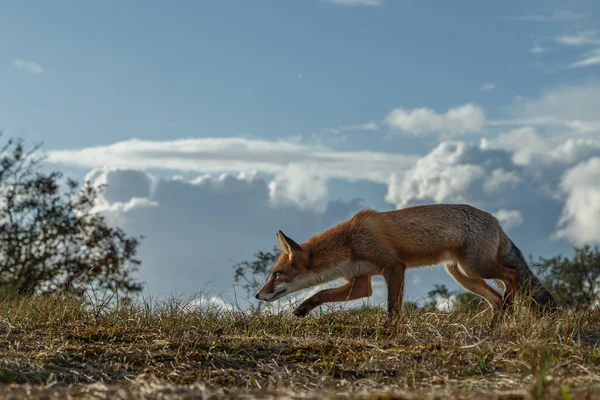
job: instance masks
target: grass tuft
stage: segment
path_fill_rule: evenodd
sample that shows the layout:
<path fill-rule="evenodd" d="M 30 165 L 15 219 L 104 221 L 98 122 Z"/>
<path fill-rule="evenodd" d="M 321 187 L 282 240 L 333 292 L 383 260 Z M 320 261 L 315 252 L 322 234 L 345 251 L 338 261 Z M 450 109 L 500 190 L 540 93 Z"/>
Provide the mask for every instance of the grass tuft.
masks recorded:
<path fill-rule="evenodd" d="M 218 398 L 263 397 L 393 399 L 431 398 L 550 399 L 600 398 L 600 310 L 558 313 L 552 316 L 539 316 L 519 304 L 511 316 L 495 327 L 491 327 L 489 313 L 410 311 L 387 325 L 383 309 L 366 307 L 358 309 L 316 312 L 301 320 L 286 312 L 227 311 L 213 307 L 189 307 L 190 303 L 176 299 L 161 302 L 129 301 L 112 307 L 105 304 L 90 308 L 72 298 L 47 296 L 0 300 L 0 398 L 113 398 Z"/>

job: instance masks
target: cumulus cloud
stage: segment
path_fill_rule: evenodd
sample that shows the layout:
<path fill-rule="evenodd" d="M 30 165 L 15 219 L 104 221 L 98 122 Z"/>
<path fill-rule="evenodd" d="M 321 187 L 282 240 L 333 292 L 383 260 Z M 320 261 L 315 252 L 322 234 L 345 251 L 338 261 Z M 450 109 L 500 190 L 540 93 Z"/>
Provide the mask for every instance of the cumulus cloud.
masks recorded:
<path fill-rule="evenodd" d="M 552 150 L 549 154 L 549 159 L 554 162 L 568 165 L 572 165 L 580 161 L 588 159 L 594 156 L 600 155 L 600 141 L 592 139 L 585 139 L 577 138 L 575 139 L 569 139 Z"/>
<path fill-rule="evenodd" d="M 324 198 L 327 192 L 326 180 L 318 176 L 306 174 L 301 165 L 293 164 L 287 167 L 282 173 L 269 183 L 269 190 L 271 202 L 275 205 L 285 205 L 296 204 L 302 207 L 314 207 L 320 200 Z"/>
<path fill-rule="evenodd" d="M 513 210 L 499 209 L 493 214 L 499 221 L 505 230 L 511 230 L 514 228 L 518 227 L 523 224 L 524 219 L 521 212 L 517 210 Z"/>
<path fill-rule="evenodd" d="M 468 143 L 451 141 L 441 143 L 428 154 L 420 159 L 412 169 L 393 175 L 389 183 L 386 200 L 400 208 L 412 204 L 426 202 L 447 203 L 456 203 L 467 202 L 490 206 L 499 203 L 504 196 L 498 196 L 498 192 L 504 192 L 521 184 L 518 167 L 512 163 L 510 153 L 502 150 L 484 149 Z"/>
<path fill-rule="evenodd" d="M 431 134 L 439 134 L 456 136 L 471 132 L 475 132 L 479 131 L 484 127 L 486 120 L 485 114 L 482 108 L 472 104 L 468 103 L 461 106 L 449 109 L 444 113 L 439 113 L 432 109 L 423 107 L 419 108 L 407 109 L 399 107 L 391 111 L 386 118 L 386 123 L 391 129 L 414 135 Z"/>
<path fill-rule="evenodd" d="M 146 198 L 150 197 L 153 182 L 153 178 L 141 170 L 122 170 L 112 167 L 94 170 L 85 176 L 84 180 L 91 183 L 96 186 L 104 186 L 103 197 L 108 203 L 113 203 L 126 202 L 133 198 Z"/>
<path fill-rule="evenodd" d="M 32 61 L 25 60 L 17 58 L 13 60 L 13 66 L 18 69 L 21 70 L 34 74 L 39 74 L 43 72 L 44 72 L 44 68 L 36 62 Z"/>
<path fill-rule="evenodd" d="M 119 217 L 132 210 L 140 210 L 144 208 L 158 207 L 158 203 L 147 198 L 135 198 L 135 197 L 126 201 L 110 202 L 100 198 L 92 211 L 95 212 L 104 213 L 108 212 L 113 213 L 112 222 L 118 225 L 122 223 Z"/>
<path fill-rule="evenodd" d="M 501 133 L 492 139 L 482 139 L 481 146 L 483 148 L 492 147 L 512 151 L 514 163 L 518 165 L 528 165 L 532 163 L 534 156 L 545 154 L 550 150 L 550 144 L 534 127 L 527 126 Z"/>
<path fill-rule="evenodd" d="M 556 234 L 555 238 L 565 238 L 574 243 L 581 245 L 587 243 L 600 243 L 600 208 L 600 157 L 594 157 L 579 164 L 566 172 L 562 178 L 560 186 L 567 197 L 559 223 L 559 229 Z"/>

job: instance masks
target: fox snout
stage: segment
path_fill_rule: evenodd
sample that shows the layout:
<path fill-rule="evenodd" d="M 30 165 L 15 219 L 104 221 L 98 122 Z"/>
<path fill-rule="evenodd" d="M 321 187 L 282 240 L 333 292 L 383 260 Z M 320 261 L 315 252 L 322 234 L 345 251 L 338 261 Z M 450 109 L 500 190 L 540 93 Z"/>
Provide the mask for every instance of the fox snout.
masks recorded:
<path fill-rule="evenodd" d="M 284 296 L 288 294 L 288 284 L 281 282 L 277 282 L 272 276 L 260 289 L 255 295 L 255 298 L 261 301 L 271 302 L 279 299 Z"/>
<path fill-rule="evenodd" d="M 279 299 L 287 294 L 287 287 L 282 285 L 278 285 L 269 289 L 264 287 L 255 294 L 255 298 L 262 301 L 271 302 Z"/>

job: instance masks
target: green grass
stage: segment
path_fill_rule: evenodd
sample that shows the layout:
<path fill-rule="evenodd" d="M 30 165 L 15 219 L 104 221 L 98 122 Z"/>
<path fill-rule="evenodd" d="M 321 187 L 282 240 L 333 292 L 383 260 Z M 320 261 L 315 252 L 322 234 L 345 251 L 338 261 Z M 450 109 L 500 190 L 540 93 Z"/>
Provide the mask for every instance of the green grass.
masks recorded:
<path fill-rule="evenodd" d="M 141 302 L 118 306 L 87 308 L 77 301 L 63 298 L 24 298 L 0 301 L 0 398 L 22 398 L 27 392 L 31 398 L 65 398 L 67 393 L 73 398 L 196 398 L 210 394 L 218 398 L 291 396 L 322 399 L 330 397 L 375 399 L 408 398 L 510 398 L 555 399 L 600 398 L 600 311 L 564 313 L 551 317 L 538 318 L 523 307 L 518 308 L 512 318 L 491 330 L 488 312 L 476 314 L 414 311 L 406 314 L 390 325 L 384 325 L 385 313 L 377 308 L 316 312 L 304 319 L 298 319 L 288 313 L 272 314 L 250 311 L 223 312 L 212 308 L 187 312 L 184 304 L 174 300 L 161 303 Z"/>

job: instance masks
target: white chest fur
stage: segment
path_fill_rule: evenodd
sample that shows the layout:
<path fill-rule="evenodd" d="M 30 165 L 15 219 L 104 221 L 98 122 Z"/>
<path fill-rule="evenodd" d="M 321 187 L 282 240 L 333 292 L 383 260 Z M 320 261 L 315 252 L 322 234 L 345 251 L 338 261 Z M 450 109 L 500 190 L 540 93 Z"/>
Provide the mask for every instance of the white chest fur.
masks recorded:
<path fill-rule="evenodd" d="M 317 285 L 343 278 L 348 280 L 361 275 L 372 275 L 382 273 L 374 264 L 363 261 L 348 261 L 346 262 L 331 266 L 319 271 L 312 272 L 293 282 L 288 284 L 282 284 L 281 287 L 285 287 L 289 294 L 293 292 Z"/>

